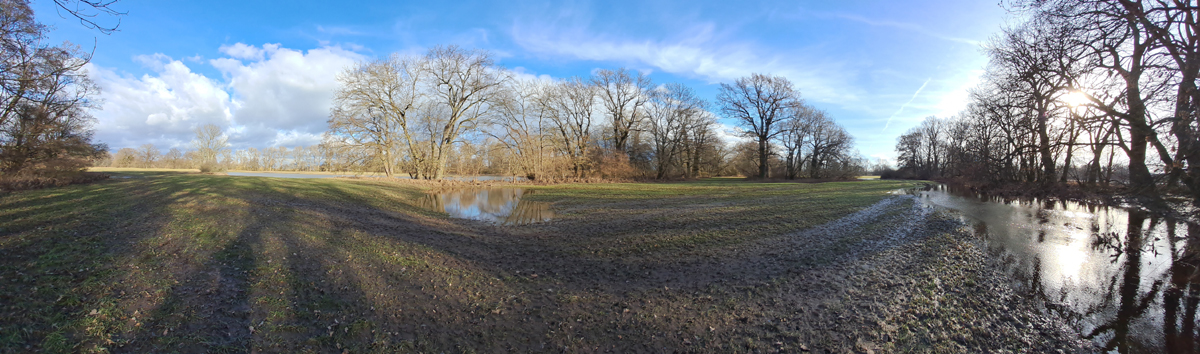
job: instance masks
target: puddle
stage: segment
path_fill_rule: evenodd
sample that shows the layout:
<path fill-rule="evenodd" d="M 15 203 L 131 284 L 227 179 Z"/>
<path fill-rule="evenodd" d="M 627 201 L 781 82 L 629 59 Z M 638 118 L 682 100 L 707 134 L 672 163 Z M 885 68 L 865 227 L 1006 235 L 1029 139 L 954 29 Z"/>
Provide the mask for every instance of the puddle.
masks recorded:
<path fill-rule="evenodd" d="M 522 225 L 552 220 L 554 214 L 549 203 L 522 200 L 522 196 L 533 192 L 522 188 L 478 188 L 476 189 L 464 189 L 428 195 L 421 202 L 422 207 L 436 211 L 448 213 L 451 217 L 456 218 L 486 221 L 507 225 Z"/>
<path fill-rule="evenodd" d="M 1200 227 L 1182 221 L 1153 216 L 1143 211 L 1040 200 L 1004 200 L 942 186 L 936 186 L 923 190 L 909 190 L 923 203 L 956 210 L 986 239 L 991 253 L 1000 257 L 1018 290 L 1042 300 L 1047 310 L 1063 318 L 1083 336 L 1091 340 L 1106 352 L 1192 353 L 1199 349 L 1200 331 L 1197 320 L 1200 297 Z"/>

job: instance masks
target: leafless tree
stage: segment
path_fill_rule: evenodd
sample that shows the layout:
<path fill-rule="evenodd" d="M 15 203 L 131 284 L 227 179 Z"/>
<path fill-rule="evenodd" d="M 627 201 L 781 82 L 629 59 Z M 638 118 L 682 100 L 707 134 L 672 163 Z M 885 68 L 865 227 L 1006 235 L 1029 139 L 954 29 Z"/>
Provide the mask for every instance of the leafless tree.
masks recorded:
<path fill-rule="evenodd" d="M 81 24 L 87 28 L 96 30 L 104 34 L 109 34 L 117 30 L 120 24 L 120 17 L 127 14 L 110 7 L 120 0 L 54 0 L 57 6 L 71 16 L 79 20 Z M 117 23 L 110 26 L 97 23 L 96 19 L 102 17 L 108 17 L 115 18 Z"/>
<path fill-rule="evenodd" d="M 159 162 L 160 150 L 152 144 L 148 143 L 140 146 L 137 150 L 139 163 L 140 167 L 147 168 L 151 168 L 156 167 L 156 163 Z"/>
<path fill-rule="evenodd" d="M 163 155 L 161 160 L 163 165 L 162 167 L 176 169 L 185 167 L 183 152 L 177 148 L 171 148 Z"/>
<path fill-rule="evenodd" d="M 789 108 L 789 112 L 793 117 L 787 121 L 782 135 L 781 143 L 784 149 L 785 177 L 791 179 L 799 177 L 807 159 L 807 152 L 804 148 L 812 137 L 812 133 L 817 115 L 824 115 L 824 112 L 796 100 L 795 106 Z"/>
<path fill-rule="evenodd" d="M 359 63 L 339 75 L 338 80 L 341 85 L 335 93 L 334 104 L 330 114 L 327 147 L 334 148 L 360 150 L 360 153 L 345 151 L 344 156 L 369 156 L 369 160 L 377 162 L 386 176 L 394 175 L 401 144 L 405 146 L 406 156 L 411 165 L 420 166 L 428 163 L 429 158 L 419 141 L 415 141 L 410 126 L 415 120 L 423 94 L 421 89 L 422 69 L 422 59 L 393 55 L 385 59 Z"/>
<path fill-rule="evenodd" d="M 497 98 L 495 105 L 495 113 L 489 117 L 488 123 L 493 129 L 488 131 L 491 136 L 513 155 L 518 169 L 526 178 L 533 180 L 543 176 L 546 172 L 548 155 L 551 148 L 551 137 L 548 133 L 547 111 L 549 107 L 539 103 L 539 99 L 554 85 L 536 80 L 511 80 Z"/>
<path fill-rule="evenodd" d="M 480 122 L 480 118 L 488 114 L 494 100 L 500 96 L 503 82 L 507 79 L 507 73 L 496 65 L 489 52 L 478 50 L 467 50 L 454 46 L 432 48 L 426 56 L 423 68 L 429 80 L 432 111 L 426 116 L 433 118 L 429 125 L 432 134 L 431 155 L 432 173 L 425 178 L 441 179 L 445 174 L 446 157 L 448 150 L 465 130 L 474 130 Z"/>
<path fill-rule="evenodd" d="M 650 93 L 651 99 L 646 109 L 647 113 L 649 130 L 653 141 L 656 178 L 661 179 L 666 177 L 671 168 L 684 168 L 687 161 L 679 159 L 685 151 L 689 137 L 689 133 L 701 123 L 706 103 L 695 95 L 691 89 L 681 84 L 675 83 L 669 83 Z"/>
<path fill-rule="evenodd" d="M 641 122 L 644 117 L 643 109 L 649 98 L 648 94 L 652 87 L 651 79 L 639 72 L 632 72 L 624 68 L 614 70 L 602 69 L 597 71 L 591 78 L 591 83 L 596 86 L 599 99 L 603 106 L 612 130 L 611 135 L 612 148 L 618 151 L 627 152 L 631 131 Z"/>
<path fill-rule="evenodd" d="M 771 153 L 771 141 L 783 131 L 782 126 L 793 117 L 788 114 L 789 108 L 797 104 L 800 94 L 786 78 L 779 76 L 770 76 L 759 74 L 752 74 L 751 76 L 738 79 L 732 84 L 721 84 L 717 99 L 721 107 L 721 111 L 726 117 L 737 120 L 745 129 L 746 135 L 756 138 L 758 146 L 757 155 L 759 171 L 758 178 L 769 178 L 768 158 Z"/>
<path fill-rule="evenodd" d="M 94 97 L 100 91 L 87 77 L 83 69 L 89 59 L 76 48 L 69 45 L 55 47 L 46 45 L 46 28 L 34 21 L 32 12 L 25 1 L 0 1 L 0 173 L 15 173 L 27 167 L 58 159 L 90 159 L 99 155 L 107 148 L 91 144 L 91 124 L 94 119 L 88 110 L 96 104 Z"/>
<path fill-rule="evenodd" d="M 195 134 L 195 139 L 192 143 L 199 159 L 198 163 L 202 169 L 215 167 L 219 162 L 219 157 L 228 150 L 228 137 L 225 135 L 220 127 L 214 124 L 205 124 L 194 129 Z"/>
<path fill-rule="evenodd" d="M 596 91 L 595 87 L 576 77 L 555 84 L 550 89 L 546 90 L 539 101 L 543 111 L 553 125 L 555 145 L 563 155 L 567 157 L 570 161 L 572 171 L 575 177 L 585 177 L 589 168 L 588 157 L 593 147 L 589 142 L 596 103 Z"/>

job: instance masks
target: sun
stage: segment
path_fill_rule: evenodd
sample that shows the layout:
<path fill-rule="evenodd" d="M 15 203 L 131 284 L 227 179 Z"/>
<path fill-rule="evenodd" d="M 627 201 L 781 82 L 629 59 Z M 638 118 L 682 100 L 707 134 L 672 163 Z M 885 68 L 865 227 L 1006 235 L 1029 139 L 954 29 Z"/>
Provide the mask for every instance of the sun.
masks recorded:
<path fill-rule="evenodd" d="M 1070 106 L 1075 107 L 1086 104 L 1090 102 L 1086 94 L 1078 91 L 1072 91 L 1065 95 L 1062 100 Z"/>

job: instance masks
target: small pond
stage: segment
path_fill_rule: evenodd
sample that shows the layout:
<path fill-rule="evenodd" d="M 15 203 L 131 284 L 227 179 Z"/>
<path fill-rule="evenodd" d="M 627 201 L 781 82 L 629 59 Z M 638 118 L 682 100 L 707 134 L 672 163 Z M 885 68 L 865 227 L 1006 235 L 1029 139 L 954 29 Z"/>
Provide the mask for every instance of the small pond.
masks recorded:
<path fill-rule="evenodd" d="M 1159 217 L 1137 210 L 1038 200 L 1003 200 L 935 185 L 927 189 L 910 191 L 923 203 L 955 210 L 987 241 L 989 251 L 1002 259 L 1016 289 L 1042 301 L 1047 311 L 1062 317 L 1080 333 L 1108 353 L 1194 353 L 1199 349 L 1200 327 L 1197 318 L 1200 301 L 1200 227 L 1183 221 Z"/>
<path fill-rule="evenodd" d="M 520 225 L 550 221 L 554 216 L 554 212 L 550 209 L 550 203 L 521 200 L 532 191 L 522 188 L 509 188 L 480 188 L 462 189 L 427 195 L 421 202 L 422 206 L 431 210 L 448 213 L 451 217 L 456 218 L 486 221 L 506 225 Z"/>

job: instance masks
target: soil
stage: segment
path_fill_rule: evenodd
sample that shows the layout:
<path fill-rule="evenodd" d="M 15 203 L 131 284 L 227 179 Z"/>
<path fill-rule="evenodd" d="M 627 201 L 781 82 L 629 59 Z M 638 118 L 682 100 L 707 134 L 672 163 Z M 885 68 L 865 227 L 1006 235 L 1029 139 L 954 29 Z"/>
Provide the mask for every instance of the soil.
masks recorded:
<path fill-rule="evenodd" d="M 308 320 L 329 322 L 327 326 L 298 325 L 297 338 L 327 335 L 331 342 L 281 343 L 267 350 L 300 351 L 345 346 L 351 353 L 383 348 L 420 351 L 661 353 L 666 352 L 803 352 L 858 353 L 931 351 L 936 352 L 1087 352 L 1095 350 L 1058 320 L 1040 314 L 1036 303 L 1013 292 L 970 234 L 955 218 L 916 206 L 909 196 L 897 196 L 826 225 L 758 242 L 666 257 L 586 257 L 588 247 L 576 248 L 561 240 L 568 230 L 586 227 L 570 219 L 537 229 L 500 227 L 481 223 L 427 225 L 376 210 L 313 205 L 287 205 L 320 212 L 311 214 L 336 229 L 388 234 L 447 253 L 440 263 L 368 276 L 371 270 L 342 267 L 334 259 L 327 270 L 305 260 L 331 258 L 330 250 L 290 244 L 293 274 L 326 274 L 294 281 L 319 287 L 328 301 L 345 301 L 335 310 L 316 311 Z M 231 295 L 243 280 L 234 268 L 210 291 Z M 462 274 L 456 284 L 454 270 L 474 268 L 500 276 L 490 280 Z M 252 336 L 250 330 L 232 328 L 233 337 Z M 387 293 L 368 294 L 364 289 L 386 289 Z M 152 346 L 132 345 L 137 351 L 157 349 Z M 246 319 L 269 316 L 244 312 Z M 337 286 L 355 277 L 358 283 Z M 230 318 L 215 322 L 248 322 Z M 233 297 L 219 301 L 237 303 Z"/>
<path fill-rule="evenodd" d="M 1034 300 L 1016 294 L 966 226 L 952 216 L 922 206 L 907 195 L 890 196 L 866 208 L 815 226 L 774 235 L 770 225 L 747 223 L 767 236 L 732 243 L 704 236 L 713 228 L 742 226 L 718 223 L 749 218 L 749 214 L 709 221 L 709 214 L 734 213 L 718 199 L 629 202 L 617 199 L 556 204 L 557 220 L 528 226 L 505 226 L 444 217 L 346 194 L 346 189 L 323 188 L 318 197 L 270 193 L 219 194 L 233 189 L 214 185 L 183 194 L 182 187 L 147 184 L 124 190 L 136 204 L 128 210 L 149 216 L 116 222 L 98 215 L 95 233 L 97 267 L 111 266 L 102 284 L 90 284 L 64 297 L 33 285 L 48 275 L 29 275 L 47 245 L 33 241 L 43 230 L 0 229 L 0 236 L 22 235 L 30 240 L 0 243 L 7 261 L 1 262 L 4 300 L 25 306 L 24 293 L 46 301 L 35 307 L 9 306 L 2 315 L 32 326 L 50 327 L 30 315 L 51 307 L 55 316 L 82 319 L 29 343 L 0 335 L 1 351 L 126 352 L 293 352 L 297 353 L 432 352 L 709 353 L 752 352 L 874 353 L 883 352 L 1095 352 L 1094 348 L 1055 318 L 1041 315 Z M 183 229 L 169 227 L 179 212 L 147 201 L 168 199 L 189 210 L 188 218 L 200 218 Z M 680 239 L 653 238 L 661 228 L 693 236 L 694 243 L 666 244 Z M 821 209 L 785 212 L 793 218 L 820 217 Z M 374 188 L 363 193 L 417 193 Z M 91 276 L 92 268 L 81 268 L 79 278 Z M 79 266 L 67 261 L 66 273 Z M 78 234 L 79 228 L 58 231 Z"/>

